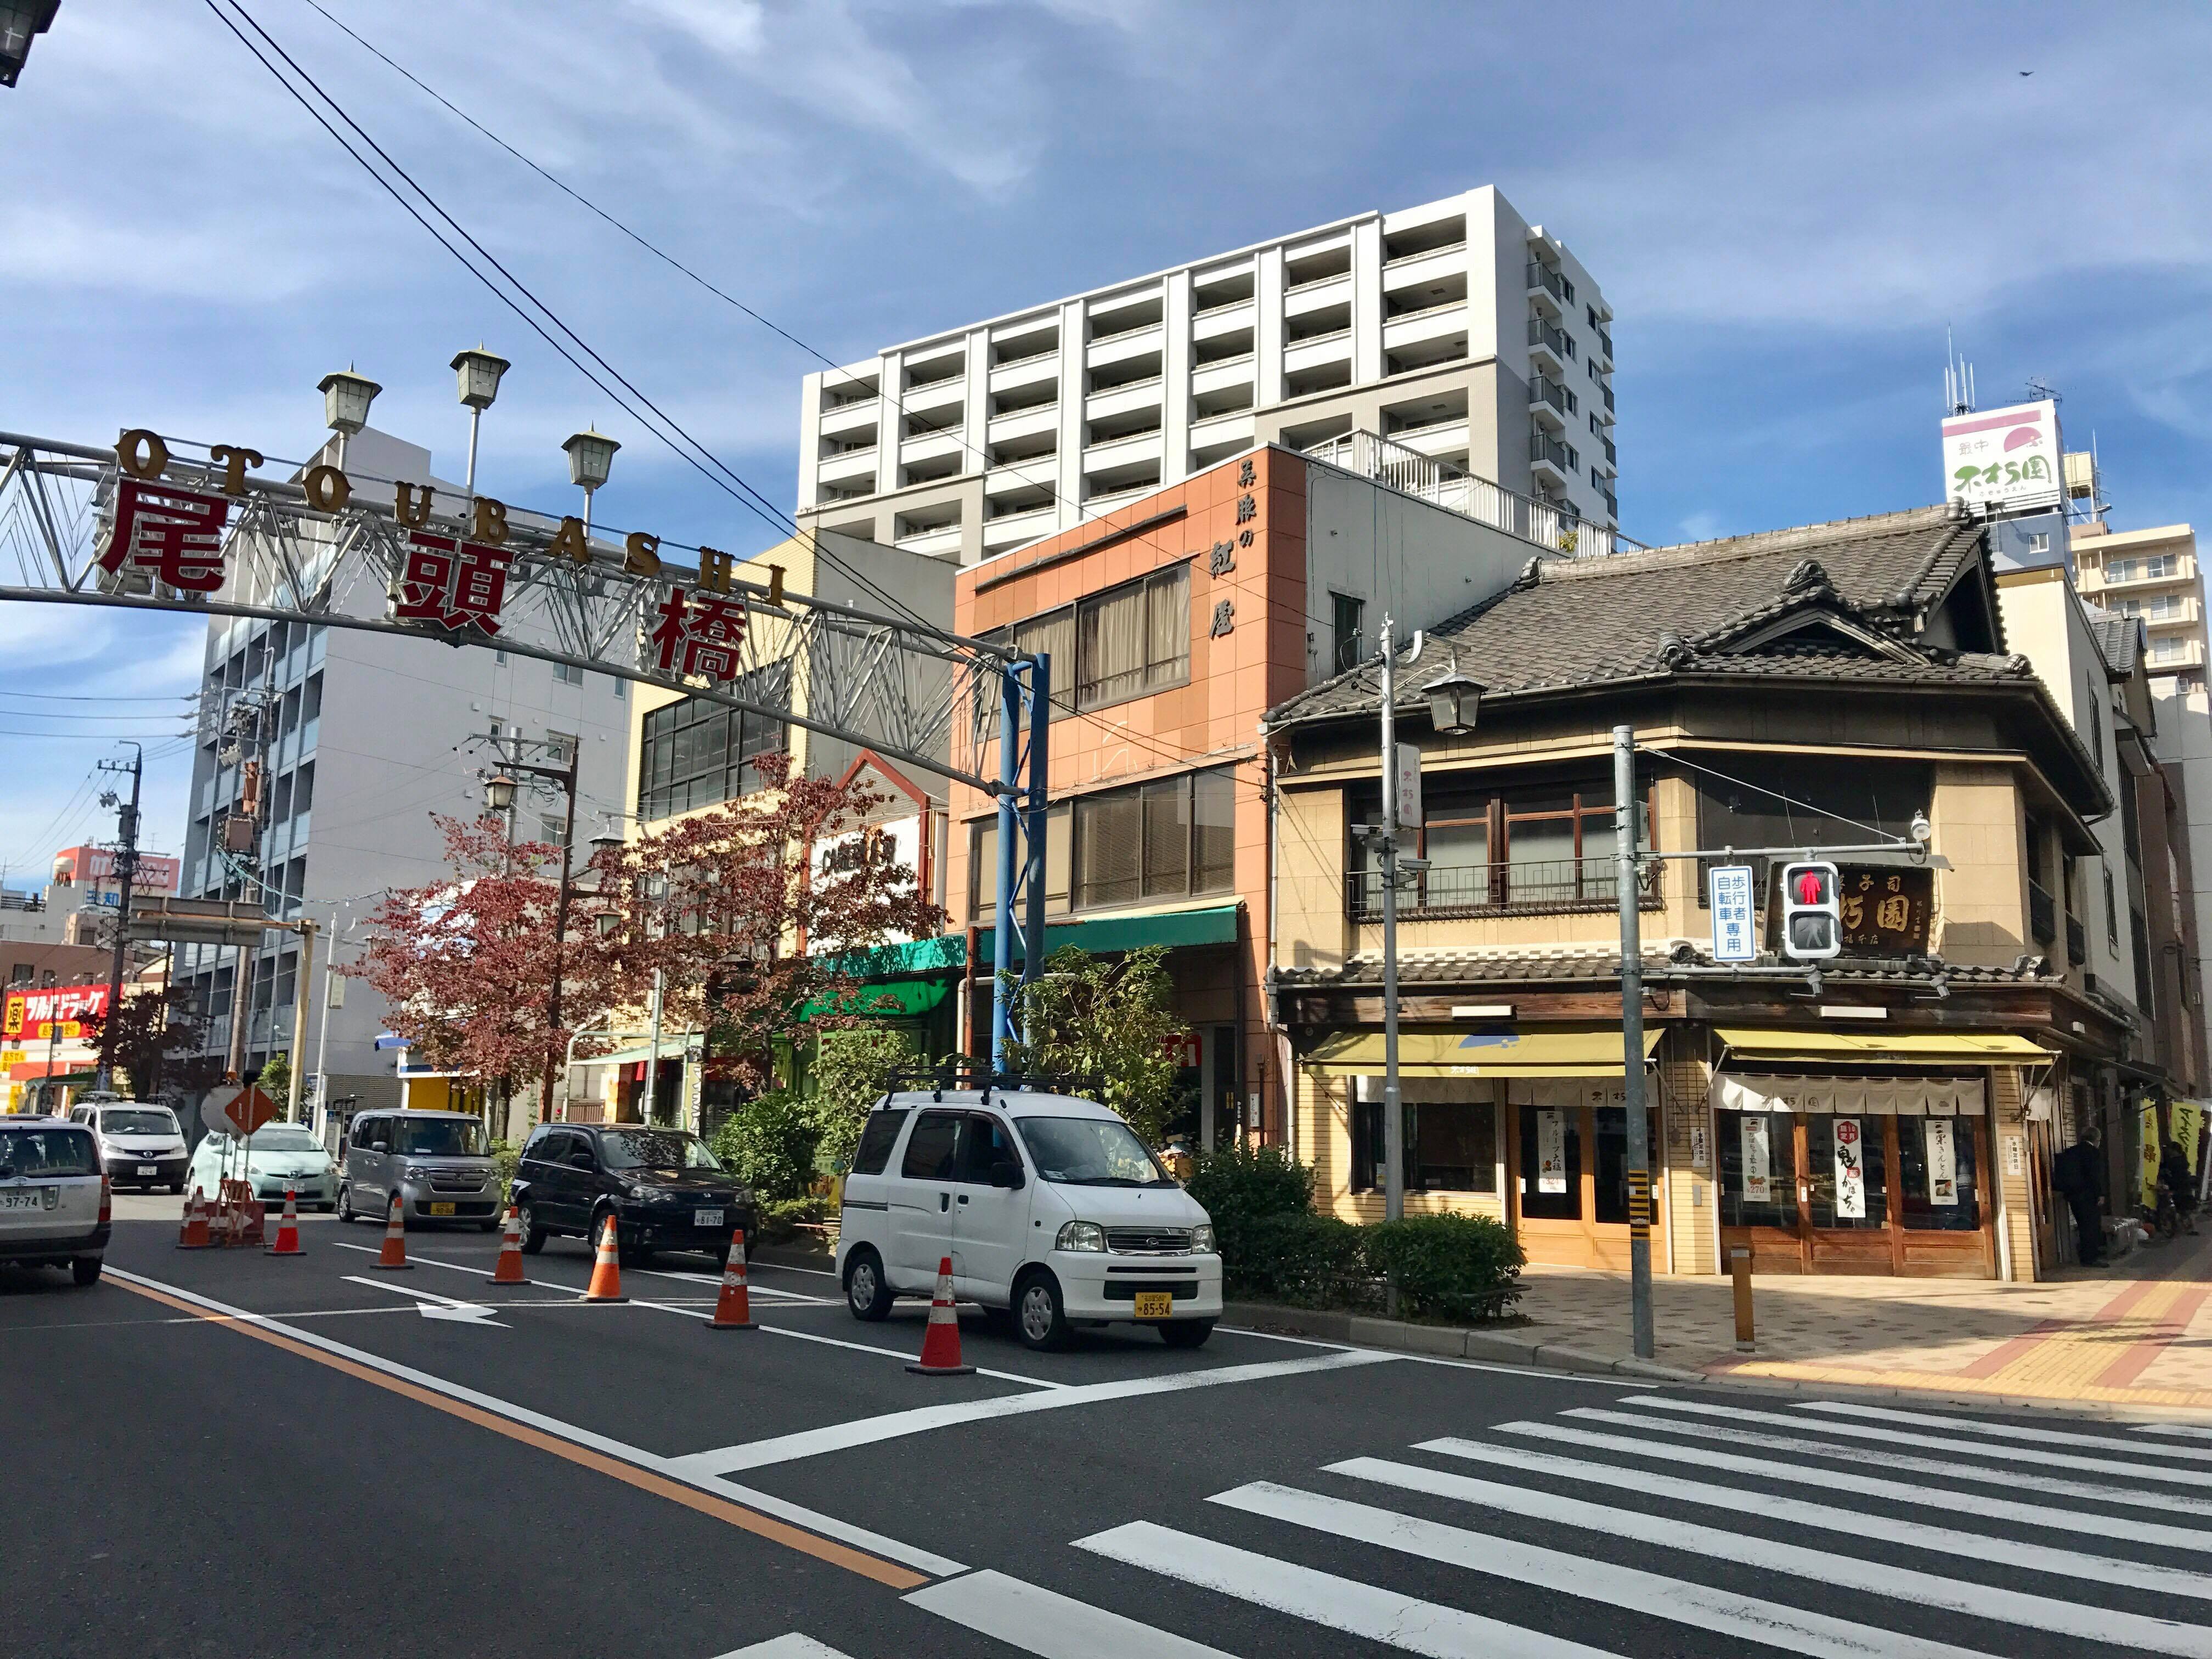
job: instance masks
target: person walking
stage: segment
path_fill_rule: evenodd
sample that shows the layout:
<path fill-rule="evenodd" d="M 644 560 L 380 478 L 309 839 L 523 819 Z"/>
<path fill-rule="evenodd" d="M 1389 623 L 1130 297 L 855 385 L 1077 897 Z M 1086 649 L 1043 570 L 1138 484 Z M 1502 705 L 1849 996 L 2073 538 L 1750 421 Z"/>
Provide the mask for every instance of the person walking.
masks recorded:
<path fill-rule="evenodd" d="M 2104 1240 L 2099 1210 L 2102 1185 L 2099 1166 L 2101 1132 L 2100 1125 L 2090 1123 L 2075 1143 L 2061 1152 L 2052 1160 L 2051 1178 L 2053 1188 L 2066 1200 L 2073 1215 L 2077 1239 L 2077 1255 L 2081 1266 L 2104 1267 Z"/>

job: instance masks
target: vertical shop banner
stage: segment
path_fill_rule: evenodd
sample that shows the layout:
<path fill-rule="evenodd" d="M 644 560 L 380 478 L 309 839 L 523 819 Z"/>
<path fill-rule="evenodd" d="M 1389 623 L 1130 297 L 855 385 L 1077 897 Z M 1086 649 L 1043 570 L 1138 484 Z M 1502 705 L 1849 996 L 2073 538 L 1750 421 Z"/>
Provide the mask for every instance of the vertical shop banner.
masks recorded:
<path fill-rule="evenodd" d="M 1956 1175 L 1955 1118 L 1930 1117 L 1923 1121 L 1929 1204 L 1936 1206 L 1955 1206 L 1958 1201 Z M 1900 1123 L 1900 1132 L 1907 1127 Z"/>
<path fill-rule="evenodd" d="M 2157 1108 L 2154 1103 L 2146 1103 L 2141 1109 L 2139 1131 L 2140 1155 L 2140 1201 L 2145 1208 L 2155 1211 L 2160 1151 Z"/>
<path fill-rule="evenodd" d="M 1770 1121 L 1766 1115 L 1747 1113 L 1741 1119 L 1741 1159 L 1745 1201 L 1766 1203 L 1773 1201 L 1769 1136 Z"/>
<path fill-rule="evenodd" d="M 1709 1170 L 1710 1164 L 1706 1127 L 1702 1124 L 1693 1124 L 1689 1128 L 1691 1166 L 1693 1171 L 1705 1172 Z"/>
<path fill-rule="evenodd" d="M 2204 1107 L 2203 1103 L 2193 1101 L 2175 1102 L 2172 1107 L 2172 1136 L 2183 1149 L 2191 1175 L 2200 1173 L 2200 1142 L 2204 1124 Z"/>
<path fill-rule="evenodd" d="M 1537 1113 L 1538 1192 L 1544 1194 L 1564 1194 L 1567 1189 L 1565 1151 L 1565 1127 L 1564 1111 L 1554 1109 L 1540 1109 Z"/>
<path fill-rule="evenodd" d="M 1835 1186 L 1834 1210 L 1837 1219 L 1863 1220 L 1866 1215 L 1862 1119 L 1839 1116 L 1833 1120 L 1833 1156 Z"/>

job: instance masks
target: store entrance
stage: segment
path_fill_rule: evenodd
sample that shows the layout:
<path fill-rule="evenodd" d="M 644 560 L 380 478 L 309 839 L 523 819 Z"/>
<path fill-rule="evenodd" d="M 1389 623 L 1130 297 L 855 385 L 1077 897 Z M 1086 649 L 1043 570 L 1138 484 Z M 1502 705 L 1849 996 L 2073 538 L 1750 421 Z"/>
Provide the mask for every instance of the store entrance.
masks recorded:
<path fill-rule="evenodd" d="M 1510 1218 L 1530 1262 L 1626 1271 L 1631 1265 L 1625 1091 L 1618 1082 L 1595 1085 L 1508 1085 L 1515 1103 L 1505 1115 L 1509 1139 L 1506 1164 L 1517 1177 L 1509 1184 Z M 1656 1212 L 1652 1244 L 1656 1263 L 1665 1261 L 1660 1118 L 1656 1106 L 1647 1106 Z"/>

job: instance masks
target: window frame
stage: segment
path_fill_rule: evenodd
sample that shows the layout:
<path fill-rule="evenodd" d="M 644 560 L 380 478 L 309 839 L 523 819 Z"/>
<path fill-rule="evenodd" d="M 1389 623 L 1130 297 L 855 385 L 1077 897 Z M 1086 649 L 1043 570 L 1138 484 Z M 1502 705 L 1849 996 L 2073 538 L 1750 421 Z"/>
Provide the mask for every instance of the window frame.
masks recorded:
<path fill-rule="evenodd" d="M 1072 645 L 1064 665 L 1054 653 L 1052 708 L 1054 720 L 1072 712 L 1101 709 L 1188 686 L 1193 675 L 1190 613 L 1191 556 L 1186 555 L 1134 578 L 1030 616 L 980 636 L 985 643 L 1021 650 L 1024 634 L 1034 635 L 1063 624 L 1068 627 Z M 1083 642 L 1085 617 L 1138 590 L 1177 586 L 1182 586 L 1185 623 L 1180 658 L 1147 659 L 1138 669 L 1116 671 L 1115 679 L 1134 672 L 1145 682 L 1133 690 L 1116 690 L 1109 695 L 1092 695 L 1085 688 L 1096 684 Z M 975 679 L 973 724 L 978 749 L 997 738 L 999 716 L 999 688 L 995 678 L 978 675 Z M 1182 672 L 1170 679 L 1154 677 L 1179 660 Z M 1145 631 L 1150 636 L 1149 613 Z"/>
<path fill-rule="evenodd" d="M 637 817 L 643 821 L 656 821 L 744 798 L 760 787 L 753 763 L 763 754 L 788 751 L 790 725 L 688 696 L 645 713 L 641 722 L 636 804 Z M 733 682 L 733 692 L 756 702 L 789 708 L 790 689 L 787 664 L 772 664 L 750 671 Z M 719 759 L 705 764 L 696 754 L 697 738 L 685 743 L 686 735 L 710 727 L 718 718 L 723 721 Z M 691 793 L 702 783 L 720 791 L 708 799 L 696 797 Z M 679 758 L 690 768 L 678 775 Z"/>
<path fill-rule="evenodd" d="M 1067 903 L 1071 914 L 1091 914 L 1236 892 L 1235 857 L 1236 781 L 1234 766 L 1202 768 L 1122 787 L 1091 792 L 1074 798 L 1071 810 Z M 1141 817 L 1146 792 L 1180 787 L 1187 823 L 1182 891 L 1146 890 L 1150 873 L 1145 863 L 1145 840 L 1140 829 L 1134 880 L 1136 890 L 1131 896 L 1098 902 L 1085 902 L 1086 808 L 1094 812 L 1102 803 L 1137 802 Z M 1198 791 L 1201 781 L 1226 779 L 1229 799 L 1229 855 L 1219 884 L 1200 885 L 1200 833 Z"/>

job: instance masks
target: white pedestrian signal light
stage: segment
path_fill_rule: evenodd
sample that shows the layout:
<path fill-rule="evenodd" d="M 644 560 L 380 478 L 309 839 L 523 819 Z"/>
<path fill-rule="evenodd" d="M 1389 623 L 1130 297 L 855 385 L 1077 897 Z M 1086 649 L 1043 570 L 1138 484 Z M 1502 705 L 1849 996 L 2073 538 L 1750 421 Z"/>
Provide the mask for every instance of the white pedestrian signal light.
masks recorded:
<path fill-rule="evenodd" d="M 1787 864 L 1782 871 L 1783 927 L 1782 943 L 1784 954 L 1796 960 L 1816 960 L 1837 957 L 1841 949 L 1838 872 L 1832 862 L 1817 861 Z"/>

